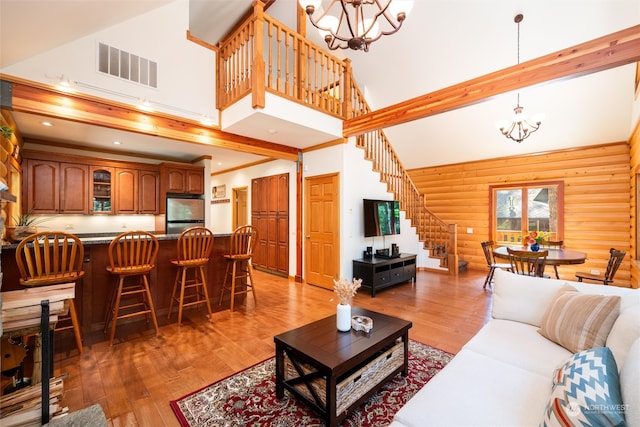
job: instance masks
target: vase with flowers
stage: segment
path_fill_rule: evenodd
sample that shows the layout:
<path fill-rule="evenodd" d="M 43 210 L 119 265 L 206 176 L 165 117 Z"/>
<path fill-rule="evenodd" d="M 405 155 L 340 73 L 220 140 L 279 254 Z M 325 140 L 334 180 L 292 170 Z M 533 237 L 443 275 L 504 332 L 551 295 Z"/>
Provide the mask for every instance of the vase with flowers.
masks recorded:
<path fill-rule="evenodd" d="M 334 280 L 334 292 L 338 295 L 337 316 L 337 330 L 345 332 L 351 330 L 351 306 L 350 304 L 352 297 L 356 295 L 358 289 L 361 285 L 362 279 L 354 279 L 350 282 L 341 277 L 339 281 Z"/>
<path fill-rule="evenodd" d="M 541 243 L 549 240 L 550 235 L 548 232 L 540 231 L 530 231 L 529 234 L 525 235 L 523 238 L 525 245 L 530 245 L 531 251 L 535 252 L 539 251 Z"/>

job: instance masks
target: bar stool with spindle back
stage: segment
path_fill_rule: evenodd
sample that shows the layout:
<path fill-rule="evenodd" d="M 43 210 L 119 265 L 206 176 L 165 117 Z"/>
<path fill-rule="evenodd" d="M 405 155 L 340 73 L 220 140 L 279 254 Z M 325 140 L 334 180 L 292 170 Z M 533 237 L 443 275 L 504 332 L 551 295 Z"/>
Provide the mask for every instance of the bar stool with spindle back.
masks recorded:
<path fill-rule="evenodd" d="M 149 283 L 150 272 L 155 268 L 155 262 L 159 248 L 158 239 L 153 235 L 145 231 L 131 231 L 122 233 L 114 238 L 108 248 L 109 264 L 106 268 L 114 277 L 115 284 L 112 295 L 110 306 L 106 313 L 104 328 L 106 334 L 109 323 L 112 322 L 109 345 L 113 344 L 118 319 L 144 315 L 152 319 L 157 335 L 159 330 L 151 293 Z"/>
<path fill-rule="evenodd" d="M 36 233 L 26 237 L 18 244 L 15 254 L 17 266 L 20 273 L 19 283 L 24 286 L 34 287 L 70 283 L 76 283 L 83 278 L 84 247 L 80 239 L 73 234 L 57 231 L 47 231 Z M 69 315 L 59 318 L 53 332 L 73 329 L 76 345 L 81 354 L 83 350 L 81 329 L 77 315 L 74 299 L 69 299 Z"/>
<path fill-rule="evenodd" d="M 182 232 L 177 241 L 177 259 L 170 262 L 178 267 L 169 306 L 168 317 L 170 319 L 174 302 L 178 302 L 178 326 L 180 326 L 184 307 L 205 303 L 210 317 L 212 313 L 205 275 L 205 267 L 208 263 L 214 240 L 213 232 L 205 227 L 192 227 Z M 193 278 L 188 278 L 189 270 L 193 270 Z M 180 287 L 179 295 L 175 295 Z"/>
<path fill-rule="evenodd" d="M 230 253 L 223 256 L 227 261 L 227 265 L 225 273 L 225 278 L 220 297 L 219 305 L 221 305 L 224 296 L 225 290 L 230 289 L 230 310 L 233 311 L 235 295 L 251 292 L 253 294 L 254 304 L 258 302 L 255 295 L 251 261 L 254 247 L 257 241 L 257 231 L 256 227 L 249 225 L 237 227 L 230 239 Z M 240 290 L 236 290 L 236 281 L 239 279 L 248 279 L 244 284 L 244 289 Z M 227 285 L 229 277 L 232 281 Z"/>

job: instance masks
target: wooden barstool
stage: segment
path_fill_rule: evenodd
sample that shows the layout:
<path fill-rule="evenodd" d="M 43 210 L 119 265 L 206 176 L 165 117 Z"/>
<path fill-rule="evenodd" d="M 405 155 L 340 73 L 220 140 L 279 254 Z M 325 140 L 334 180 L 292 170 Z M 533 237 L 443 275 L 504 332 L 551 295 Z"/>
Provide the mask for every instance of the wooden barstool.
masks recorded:
<path fill-rule="evenodd" d="M 104 329 L 105 334 L 110 321 L 112 324 L 109 345 L 113 344 L 118 319 L 144 315 L 152 319 L 157 335 L 159 330 L 149 284 L 149 276 L 154 267 L 160 244 L 155 236 L 145 231 L 129 231 L 114 237 L 108 248 L 109 264 L 106 268 L 114 277 L 114 285 L 110 306 L 106 314 Z M 126 279 L 131 279 L 128 284 Z M 123 306 L 123 298 L 126 299 Z"/>
<path fill-rule="evenodd" d="M 184 307 L 205 303 L 210 317 L 212 313 L 205 276 L 205 267 L 208 263 L 214 240 L 213 232 L 205 227 L 192 227 L 182 232 L 177 241 L 177 259 L 170 262 L 178 267 L 169 306 L 168 319 L 171 315 L 174 301 L 178 303 L 178 324 L 180 327 Z M 193 270 L 193 278 L 188 278 L 189 270 Z M 177 297 L 178 287 L 181 288 Z"/>
<path fill-rule="evenodd" d="M 221 292 L 219 304 L 221 306 L 225 290 L 230 289 L 230 310 L 233 311 L 234 307 L 234 299 L 236 294 L 244 294 L 249 292 L 253 293 L 254 303 L 258 303 L 255 295 L 251 261 L 253 249 L 257 241 L 257 230 L 253 225 L 239 226 L 233 233 L 230 239 L 230 253 L 223 256 L 227 261 L 224 283 Z M 236 281 L 239 279 L 247 279 L 242 290 L 236 290 Z M 231 279 L 230 284 L 227 284 L 229 278 Z"/>
<path fill-rule="evenodd" d="M 23 239 L 18 245 L 15 253 L 17 266 L 20 273 L 19 283 L 24 286 L 33 287 L 69 283 L 77 283 L 84 275 L 83 267 L 84 255 L 84 246 L 78 237 L 69 233 L 54 231 L 47 231 L 33 234 Z M 72 329 L 74 334 L 77 347 L 81 354 L 83 350 L 81 328 L 78 319 L 74 299 L 71 299 L 69 305 L 69 316 L 59 317 L 53 332 Z"/>

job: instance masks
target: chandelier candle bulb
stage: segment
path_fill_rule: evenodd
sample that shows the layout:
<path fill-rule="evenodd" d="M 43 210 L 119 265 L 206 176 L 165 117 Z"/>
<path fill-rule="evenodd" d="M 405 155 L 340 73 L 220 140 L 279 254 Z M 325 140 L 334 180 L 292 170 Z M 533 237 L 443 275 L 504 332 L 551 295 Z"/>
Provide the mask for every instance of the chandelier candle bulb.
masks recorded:
<path fill-rule="evenodd" d="M 299 4 L 309 17 L 311 24 L 317 28 L 330 50 L 347 49 L 368 51 L 370 44 L 384 35 L 391 35 L 399 30 L 412 8 L 414 0 L 333 0 L 325 1 L 325 6 L 321 8 L 323 0 L 299 0 Z"/>

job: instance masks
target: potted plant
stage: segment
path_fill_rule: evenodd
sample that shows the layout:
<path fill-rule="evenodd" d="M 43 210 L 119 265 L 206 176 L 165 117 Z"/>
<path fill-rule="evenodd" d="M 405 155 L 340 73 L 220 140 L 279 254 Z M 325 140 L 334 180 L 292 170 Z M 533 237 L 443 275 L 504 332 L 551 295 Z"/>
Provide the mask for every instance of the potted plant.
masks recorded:
<path fill-rule="evenodd" d="M 13 134 L 14 130 L 6 126 L 0 126 L 0 134 L 4 137 L 8 139 L 10 139 L 12 134 Z"/>
<path fill-rule="evenodd" d="M 13 216 L 13 225 L 7 226 L 6 229 L 6 236 L 9 241 L 13 242 L 17 242 L 32 234 L 37 233 L 37 225 L 46 221 L 51 220 L 51 218 L 47 218 L 37 217 L 33 215 L 32 210 L 29 211 L 18 216 Z"/>

